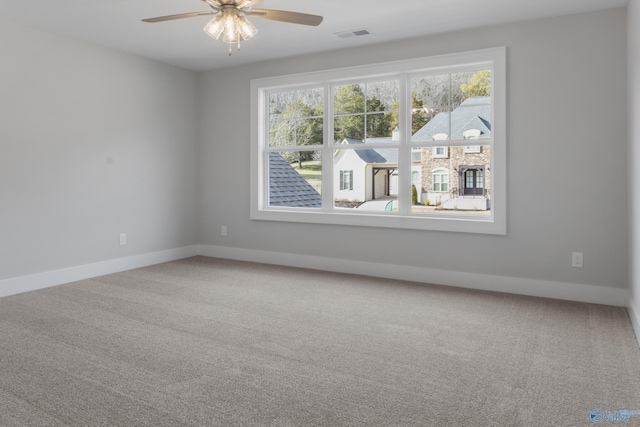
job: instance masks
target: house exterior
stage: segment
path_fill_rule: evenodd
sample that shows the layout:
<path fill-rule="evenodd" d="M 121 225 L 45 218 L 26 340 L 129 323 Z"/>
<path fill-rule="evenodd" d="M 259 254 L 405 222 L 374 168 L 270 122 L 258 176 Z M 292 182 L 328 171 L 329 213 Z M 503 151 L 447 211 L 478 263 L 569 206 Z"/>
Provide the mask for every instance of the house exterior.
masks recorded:
<path fill-rule="evenodd" d="M 413 141 L 446 141 L 446 145 L 452 140 L 473 140 L 475 145 L 429 147 L 414 150 L 412 157 L 411 181 L 418 191 L 418 201 L 422 204 L 427 204 L 445 209 L 472 210 L 486 210 L 490 208 L 491 159 L 490 146 L 476 144 L 491 134 L 491 101 L 489 97 L 474 97 L 466 100 L 450 113 L 439 113 L 412 136 Z M 393 141 L 398 135 L 394 132 L 393 138 L 373 138 L 366 141 L 347 139 L 343 140 L 343 144 L 355 145 L 360 144 L 369 148 L 337 151 L 334 157 L 334 181 L 337 185 L 334 192 L 336 203 L 356 203 L 388 197 L 396 197 L 398 184 L 397 167 L 397 150 L 392 148 L 375 148 L 376 143 Z"/>
<path fill-rule="evenodd" d="M 490 210 L 491 169 L 491 159 L 490 146 L 481 144 L 481 139 L 491 136 L 491 103 L 489 97 L 474 97 L 466 100 L 450 113 L 439 113 L 412 136 L 414 141 L 446 141 L 465 140 L 473 141 L 475 145 L 455 146 L 444 146 L 423 148 L 421 152 L 421 203 L 439 206 L 444 209 L 477 210 Z"/>
<path fill-rule="evenodd" d="M 394 148 L 376 148 L 374 144 L 384 142 L 391 142 L 394 138 L 373 138 L 366 141 L 350 139 L 344 139 L 342 144 L 354 145 L 359 144 L 370 148 L 339 150 L 334 154 L 334 181 L 336 185 L 334 192 L 334 198 L 337 205 L 352 205 L 382 198 L 390 198 L 397 197 L 398 191 L 398 177 L 397 173 L 398 157 L 398 151 Z M 420 152 L 413 156 L 412 173 L 421 173 Z"/>
<path fill-rule="evenodd" d="M 338 184 L 334 190 L 334 198 L 337 204 L 343 202 L 358 203 L 393 194 L 397 195 L 397 189 L 391 189 L 390 175 L 397 170 L 397 150 L 382 148 L 377 149 L 371 148 L 370 149 L 342 150 L 336 151 L 334 158 L 334 182 Z M 347 145 L 364 144 L 362 140 L 344 139 L 343 144 Z"/>

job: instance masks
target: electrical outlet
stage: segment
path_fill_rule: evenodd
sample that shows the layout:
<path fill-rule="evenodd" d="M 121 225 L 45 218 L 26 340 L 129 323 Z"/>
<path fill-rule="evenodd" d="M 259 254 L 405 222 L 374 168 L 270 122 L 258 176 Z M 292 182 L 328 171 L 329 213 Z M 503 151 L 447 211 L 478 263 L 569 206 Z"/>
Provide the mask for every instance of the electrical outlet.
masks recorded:
<path fill-rule="evenodd" d="M 221 226 L 221 236 L 227 236 L 227 227 L 225 226 Z"/>
<path fill-rule="evenodd" d="M 127 237 L 126 233 L 120 233 L 119 240 L 121 246 L 127 244 Z"/>
<path fill-rule="evenodd" d="M 583 267 L 583 253 L 574 252 L 573 254 L 572 252 L 572 267 L 576 267 L 580 268 Z"/>

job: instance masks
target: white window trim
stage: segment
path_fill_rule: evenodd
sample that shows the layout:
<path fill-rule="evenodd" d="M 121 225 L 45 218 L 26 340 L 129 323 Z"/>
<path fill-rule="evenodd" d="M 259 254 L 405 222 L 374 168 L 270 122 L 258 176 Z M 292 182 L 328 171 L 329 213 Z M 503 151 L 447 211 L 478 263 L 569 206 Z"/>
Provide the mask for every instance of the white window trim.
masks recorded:
<path fill-rule="evenodd" d="M 467 146 L 464 146 L 464 153 L 470 154 L 474 154 L 481 153 L 481 146 L 479 145 L 472 145 Z"/>
<path fill-rule="evenodd" d="M 432 181 L 431 192 L 436 193 L 448 193 L 450 185 L 450 173 L 448 169 L 444 168 L 437 168 L 432 171 L 431 178 L 432 176 Z M 434 179 L 436 175 L 446 177 L 446 182 L 442 181 L 439 182 L 440 186 L 440 190 L 435 190 L 435 185 L 436 183 Z M 446 190 L 442 190 L 442 184 L 446 184 L 447 188 Z"/>
<path fill-rule="evenodd" d="M 463 135 L 464 139 L 469 140 L 477 140 L 480 138 L 481 132 L 479 129 L 469 129 L 465 131 L 464 130 Z M 472 154 L 476 153 L 480 153 L 481 151 L 480 145 L 468 145 L 464 147 L 464 153 Z"/>
<path fill-rule="evenodd" d="M 432 158 L 442 158 L 442 159 L 450 157 L 449 156 L 449 147 L 447 146 L 438 146 L 432 148 L 433 152 L 432 156 L 434 157 Z M 439 154 L 438 151 L 439 148 L 444 148 L 444 150 L 442 154 Z"/>
<path fill-rule="evenodd" d="M 481 50 L 347 68 L 251 80 L 251 103 L 250 122 L 251 148 L 250 171 L 251 176 L 250 201 L 250 219 L 259 220 L 363 226 L 493 234 L 507 234 L 506 168 L 507 135 L 506 116 L 506 47 L 500 47 Z M 405 150 L 398 160 L 399 170 L 408 172 L 399 175 L 398 200 L 407 200 L 410 206 L 400 206 L 398 212 L 375 212 L 369 211 L 365 213 L 333 209 L 332 191 L 323 191 L 323 209 L 265 207 L 268 180 L 263 148 L 265 141 L 264 125 L 266 121 L 265 100 L 265 91 L 282 87 L 308 86 L 324 82 L 338 82 L 342 80 L 391 77 L 403 74 L 443 69 L 458 67 L 461 63 L 470 66 L 489 67 L 492 71 L 492 116 L 491 170 L 492 176 L 491 209 L 489 216 L 429 215 L 412 215 L 410 210 L 411 166 L 411 150 Z M 406 134 L 411 130 L 410 115 L 407 111 L 406 102 L 400 102 L 400 114 L 404 122 L 400 130 L 401 144 L 412 144 Z M 323 189 L 333 177 L 332 149 L 326 149 L 323 160 Z M 325 107 L 325 146 L 334 147 L 329 134 L 330 111 Z M 449 146 L 466 145 L 468 141 L 448 143 Z M 330 93 L 325 93 L 326 99 L 330 99 Z"/>

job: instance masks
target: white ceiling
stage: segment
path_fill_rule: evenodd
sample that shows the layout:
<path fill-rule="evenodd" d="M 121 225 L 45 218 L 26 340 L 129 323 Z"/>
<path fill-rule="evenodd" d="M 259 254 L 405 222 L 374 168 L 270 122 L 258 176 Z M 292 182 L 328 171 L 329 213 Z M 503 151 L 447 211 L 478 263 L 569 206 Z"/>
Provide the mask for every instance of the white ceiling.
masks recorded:
<path fill-rule="evenodd" d="M 325 16 L 323 23 L 314 27 L 250 18 L 259 31 L 256 37 L 242 44 L 242 49 L 229 57 L 227 44 L 211 39 L 201 29 L 211 17 L 203 16 L 151 24 L 140 22 L 144 18 L 211 9 L 199 0 L 0 0 L 0 19 L 47 30 L 193 70 L 202 71 L 301 54 L 331 50 L 496 24 L 572 14 L 626 6 L 629 0 L 304 0 L 263 0 L 256 8 L 288 10 Z M 338 38 L 336 33 L 367 28 L 372 34 L 360 37 Z"/>

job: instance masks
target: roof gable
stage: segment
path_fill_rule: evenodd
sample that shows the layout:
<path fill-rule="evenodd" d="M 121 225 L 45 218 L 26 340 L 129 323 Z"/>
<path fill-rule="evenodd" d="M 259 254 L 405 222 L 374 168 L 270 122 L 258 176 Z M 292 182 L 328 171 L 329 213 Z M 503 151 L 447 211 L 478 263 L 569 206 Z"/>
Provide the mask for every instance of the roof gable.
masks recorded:
<path fill-rule="evenodd" d="M 433 140 L 433 136 L 439 133 L 449 134 L 451 131 L 450 139 L 464 139 L 463 133 L 470 129 L 480 129 L 481 135 L 486 137 L 491 135 L 491 97 L 473 97 L 466 100 L 462 103 L 450 113 L 446 112 L 439 113 L 413 135 L 413 140 Z M 451 119 L 451 129 L 449 129 L 449 119 Z"/>
<path fill-rule="evenodd" d="M 390 163 L 397 163 L 398 156 L 397 151 L 399 150 L 391 148 L 380 148 L 378 149 L 369 148 L 365 149 L 357 149 L 353 151 L 366 163 L 375 163 L 379 164 Z M 343 142 L 350 145 L 361 144 L 365 144 L 362 140 L 358 140 L 347 138 Z M 367 140 L 366 146 L 371 146 L 369 145 L 376 142 L 372 140 Z M 386 142 L 391 140 L 388 138 L 378 138 L 378 140 Z"/>

